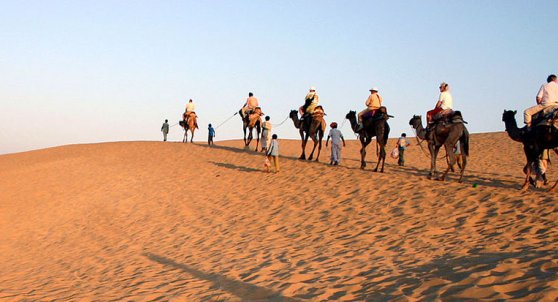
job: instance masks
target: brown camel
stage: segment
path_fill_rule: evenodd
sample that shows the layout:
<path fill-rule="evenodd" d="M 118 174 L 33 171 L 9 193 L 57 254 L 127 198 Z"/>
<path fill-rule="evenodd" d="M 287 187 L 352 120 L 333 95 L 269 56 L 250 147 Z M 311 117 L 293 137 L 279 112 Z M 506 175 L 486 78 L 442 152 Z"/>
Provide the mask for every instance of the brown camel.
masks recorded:
<path fill-rule="evenodd" d="M 261 117 L 263 113 L 260 107 L 256 107 L 253 111 L 249 113 L 247 112 L 246 116 L 242 118 L 242 110 L 238 111 L 241 117 L 243 122 L 243 126 L 244 138 L 245 147 L 249 148 L 249 145 L 253 139 L 253 134 L 252 134 L 254 127 L 256 130 L 256 140 L 257 140 L 255 149 L 257 151 L 260 139 L 260 134 L 262 127 L 262 122 Z M 246 136 L 248 128 L 248 137 Z"/>
<path fill-rule="evenodd" d="M 183 142 L 187 142 L 189 140 L 187 139 L 188 129 L 191 133 L 191 138 L 190 142 L 193 142 L 194 133 L 196 128 L 198 128 L 197 121 L 197 115 L 193 112 L 191 112 L 187 118 L 185 113 L 183 116 L 183 120 L 179 122 L 179 125 L 182 126 L 185 132 L 184 135 Z"/>
<path fill-rule="evenodd" d="M 444 122 L 440 122 L 432 129 L 429 137 L 427 137 L 426 129 L 422 125 L 421 116 L 414 115 L 409 123 L 416 131 L 417 135 L 420 139 L 427 140 L 431 159 L 431 169 L 428 177 L 443 181 L 449 171 L 456 164 L 456 156 L 453 150 L 454 147 L 459 140 L 460 144 L 460 150 L 462 158 L 462 165 L 458 182 L 461 182 L 463 177 L 465 168 L 467 163 L 467 156 L 469 156 L 469 134 L 461 115 L 460 111 L 456 111 L 450 121 Z M 441 146 L 444 146 L 446 153 L 449 158 L 448 166 L 447 168 L 441 177 L 437 177 L 436 160 Z"/>
<path fill-rule="evenodd" d="M 322 106 L 317 106 L 313 114 L 307 116 L 302 120 L 299 119 L 297 110 L 291 110 L 289 116 L 293 121 L 294 125 L 299 131 L 301 138 L 302 144 L 301 142 L 302 153 L 299 159 L 306 160 L 305 148 L 309 137 L 311 138 L 314 144 L 310 155 L 307 160 L 312 160 L 317 146 L 318 149 L 315 161 L 319 161 L 319 157 L 322 146 L 322 142 L 325 131 L 325 122 L 324 118 L 323 118 L 325 114 Z"/>
<path fill-rule="evenodd" d="M 524 168 L 526 177 L 521 189 L 523 191 L 527 191 L 529 187 L 529 180 L 533 171 L 533 166 L 537 167 L 536 173 L 540 175 L 540 171 L 538 168 L 539 159 L 545 149 L 553 149 L 556 153 L 558 145 L 558 129 L 553 125 L 558 122 L 555 118 L 550 124 L 544 123 L 537 123 L 542 120 L 535 117 L 533 117 L 533 126 L 530 130 L 526 128 L 518 128 L 515 117 L 516 111 L 512 111 L 504 110 L 502 119 L 505 124 L 506 131 L 511 139 L 522 143 L 527 162 Z M 558 179 L 550 189 L 550 192 L 554 190 L 558 184 Z"/>
<path fill-rule="evenodd" d="M 387 113 L 385 107 L 381 107 L 374 116 L 364 119 L 362 129 L 358 130 L 358 125 L 355 111 L 351 111 L 345 116 L 349 121 L 354 132 L 359 134 L 359 138 L 361 145 L 360 153 L 361 155 L 361 169 L 366 168 L 366 163 L 365 159 L 366 155 L 366 148 L 371 142 L 373 137 L 376 137 L 377 143 L 380 147 L 380 151 L 377 164 L 373 171 L 377 172 L 381 162 L 381 167 L 380 172 L 384 173 L 384 168 L 386 155 L 385 146 L 386 146 L 390 130 L 390 127 L 386 120 L 390 117 Z"/>

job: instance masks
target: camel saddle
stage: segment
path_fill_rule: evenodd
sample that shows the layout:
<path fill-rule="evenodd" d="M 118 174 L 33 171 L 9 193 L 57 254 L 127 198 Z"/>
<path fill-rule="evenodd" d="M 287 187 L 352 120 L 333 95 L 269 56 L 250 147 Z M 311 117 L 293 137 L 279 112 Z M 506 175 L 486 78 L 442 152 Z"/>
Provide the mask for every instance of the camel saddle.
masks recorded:
<path fill-rule="evenodd" d="M 254 127 L 256 123 L 260 118 L 260 117 L 264 115 L 264 114 L 261 109 L 261 107 L 257 107 L 253 110 L 246 111 L 246 113 L 245 120 L 250 127 Z"/>
<path fill-rule="evenodd" d="M 532 125 L 539 126 L 553 126 L 558 129 L 558 105 L 554 106 L 551 106 L 547 107 L 541 111 L 533 115 L 532 120 Z"/>
<path fill-rule="evenodd" d="M 322 106 L 318 104 L 312 113 L 312 119 L 316 120 L 319 119 L 321 120 L 321 125 L 322 131 L 326 132 L 325 131 L 327 126 L 325 120 L 322 118 L 326 115 L 324 110 Z"/>
<path fill-rule="evenodd" d="M 372 110 L 370 110 L 366 113 L 363 116 L 363 122 L 369 120 L 374 121 L 384 119 L 384 114 L 386 117 L 386 121 L 389 117 L 393 117 L 387 113 L 387 109 L 385 106 L 381 106 L 380 108 Z"/>
<path fill-rule="evenodd" d="M 180 123 L 180 125 L 184 127 L 187 123 L 190 117 L 191 118 L 197 118 L 197 114 L 196 113 L 192 111 L 193 112 L 186 113 L 186 111 L 183 115 L 183 123 Z M 195 128 L 199 129 L 197 122 L 197 120 L 194 120 L 195 124 Z"/>
<path fill-rule="evenodd" d="M 437 114 L 433 116 L 433 118 L 432 122 L 435 126 L 439 124 L 444 126 L 450 124 L 459 124 L 457 123 L 467 124 L 467 122 L 463 120 L 463 119 L 462 115 L 460 111 L 452 111 L 448 114 L 443 115 L 441 114 Z"/>

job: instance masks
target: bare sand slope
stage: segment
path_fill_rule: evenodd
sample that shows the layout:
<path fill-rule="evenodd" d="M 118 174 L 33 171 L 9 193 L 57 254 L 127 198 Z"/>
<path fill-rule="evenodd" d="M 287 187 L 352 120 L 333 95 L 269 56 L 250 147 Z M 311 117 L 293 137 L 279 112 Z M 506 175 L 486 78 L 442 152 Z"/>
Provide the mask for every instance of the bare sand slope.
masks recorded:
<path fill-rule="evenodd" d="M 298 161 L 299 142 L 281 140 L 281 173 L 263 174 L 263 155 L 243 149 L 240 141 L 220 142 L 213 149 L 200 144 L 149 142 L 129 142 L 66 146 L 30 152 L 0 156 L 0 300 L 85 301 L 369 301 L 482 300 L 553 301 L 558 298 L 558 194 L 535 189 L 525 194 L 519 191 L 524 161 L 520 144 L 511 141 L 504 133 L 472 134 L 470 163 L 463 184 L 456 183 L 454 173 L 446 183 L 426 180 L 429 160 L 415 144 L 407 151 L 407 166 L 399 168 L 391 158 L 384 174 L 359 169 L 359 143 L 352 140 L 344 150 L 341 167 L 327 166 L 329 151 L 322 152 L 320 163 Z M 368 161 L 376 162 L 374 146 L 369 148 Z M 548 174 L 552 181 L 558 176 L 552 166 Z M 390 139 L 390 150 L 396 142 Z"/>

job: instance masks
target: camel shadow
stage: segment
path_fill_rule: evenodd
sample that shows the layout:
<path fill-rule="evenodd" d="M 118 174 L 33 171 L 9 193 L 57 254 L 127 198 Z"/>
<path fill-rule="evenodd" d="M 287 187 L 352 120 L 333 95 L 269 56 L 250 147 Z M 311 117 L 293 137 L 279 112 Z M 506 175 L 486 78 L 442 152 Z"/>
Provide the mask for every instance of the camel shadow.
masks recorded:
<path fill-rule="evenodd" d="M 401 292 L 406 295 L 410 295 L 424 284 L 424 280 L 440 279 L 448 281 L 446 283 L 433 286 L 422 292 L 422 300 L 429 301 L 440 299 L 444 301 L 464 300 L 460 293 L 467 289 L 475 288 L 476 284 L 463 281 L 482 272 L 490 272 L 493 276 L 501 273 L 494 271 L 497 266 L 509 259 L 517 259 L 523 262 L 533 262 L 522 274 L 509 281 L 511 282 L 522 283 L 531 280 L 551 280 L 555 278 L 556 270 L 544 270 L 540 267 L 547 261 L 536 261 L 544 257 L 556 258 L 558 254 L 556 250 L 540 251 L 528 248 L 521 251 L 494 253 L 480 253 L 480 249 L 474 249 L 464 256 L 457 256 L 446 254 L 420 266 L 406 266 L 400 263 L 399 266 L 402 272 L 401 276 L 390 277 L 377 282 L 365 282 L 357 296 L 358 300 L 367 301 L 384 301 L 397 300 L 401 298 Z M 510 289 L 506 294 L 514 299 L 525 300 L 529 295 L 538 293 L 544 290 L 544 286 L 531 286 L 516 290 Z M 376 279 L 386 274 L 375 271 L 369 271 L 368 279 Z M 495 300 L 498 293 L 495 292 L 482 300 Z M 445 287 L 442 292 L 441 287 Z"/>
<path fill-rule="evenodd" d="M 214 287 L 227 292 L 238 297 L 243 301 L 271 301 L 282 302 L 280 301 L 290 302 L 301 301 L 295 298 L 285 297 L 279 293 L 267 288 L 240 281 L 232 279 L 220 274 L 203 272 L 189 265 L 178 263 L 171 259 L 150 253 L 145 253 L 142 255 L 153 261 L 165 266 L 180 270 L 191 275 L 196 278 L 208 281 L 213 283 Z"/>
<path fill-rule="evenodd" d="M 231 164 L 230 163 L 218 162 L 211 161 L 209 162 L 219 167 L 235 170 L 243 172 L 265 172 L 262 170 L 253 168 Z"/>

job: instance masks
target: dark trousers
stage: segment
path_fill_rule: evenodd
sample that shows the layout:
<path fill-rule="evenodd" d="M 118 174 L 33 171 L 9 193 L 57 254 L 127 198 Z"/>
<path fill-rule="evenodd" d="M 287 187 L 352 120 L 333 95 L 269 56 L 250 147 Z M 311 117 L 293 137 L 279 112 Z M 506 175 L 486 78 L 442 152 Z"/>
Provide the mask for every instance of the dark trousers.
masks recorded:
<path fill-rule="evenodd" d="M 405 148 L 399 147 L 398 149 L 399 153 L 399 157 L 398 164 L 400 166 L 404 166 L 405 161 L 404 158 L 404 154 Z"/>

